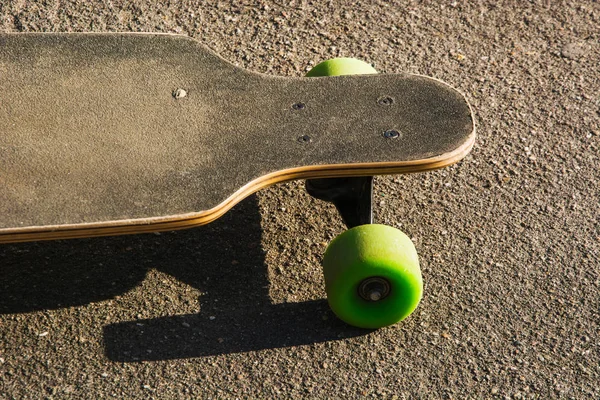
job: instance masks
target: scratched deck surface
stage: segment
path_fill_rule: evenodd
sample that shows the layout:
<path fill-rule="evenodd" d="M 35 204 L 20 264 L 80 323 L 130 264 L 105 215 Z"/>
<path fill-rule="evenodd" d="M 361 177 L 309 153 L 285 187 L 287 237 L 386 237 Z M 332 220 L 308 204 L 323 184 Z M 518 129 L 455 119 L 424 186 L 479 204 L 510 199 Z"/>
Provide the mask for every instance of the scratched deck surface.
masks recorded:
<path fill-rule="evenodd" d="M 209 222 L 245 196 L 263 186 L 288 179 L 324 176 L 411 172 L 436 168 L 457 161 L 468 153 L 475 137 L 471 110 L 461 94 L 437 80 L 408 74 L 318 78 L 285 78 L 256 74 L 233 66 L 191 38 L 169 35 L 133 34 L 0 34 L 0 242 L 113 233 L 132 225 L 132 231 L 153 230 L 166 223 L 196 224 Z M 386 130 L 398 130 L 400 137 L 393 139 L 383 137 Z M 178 99 L 172 93 L 183 88 L 188 95 Z M 382 97 L 394 99 L 392 105 L 380 105 Z"/>

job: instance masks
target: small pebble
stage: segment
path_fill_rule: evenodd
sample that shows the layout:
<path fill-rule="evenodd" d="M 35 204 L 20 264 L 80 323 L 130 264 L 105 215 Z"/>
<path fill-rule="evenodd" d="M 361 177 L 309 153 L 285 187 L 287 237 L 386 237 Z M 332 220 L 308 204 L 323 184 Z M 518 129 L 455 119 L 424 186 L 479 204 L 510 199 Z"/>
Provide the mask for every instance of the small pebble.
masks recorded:
<path fill-rule="evenodd" d="M 572 42 L 574 43 L 569 43 L 563 46 L 561 50 L 561 55 L 568 59 L 575 60 L 580 58 L 584 56 L 586 52 L 586 48 L 584 43 Z"/>

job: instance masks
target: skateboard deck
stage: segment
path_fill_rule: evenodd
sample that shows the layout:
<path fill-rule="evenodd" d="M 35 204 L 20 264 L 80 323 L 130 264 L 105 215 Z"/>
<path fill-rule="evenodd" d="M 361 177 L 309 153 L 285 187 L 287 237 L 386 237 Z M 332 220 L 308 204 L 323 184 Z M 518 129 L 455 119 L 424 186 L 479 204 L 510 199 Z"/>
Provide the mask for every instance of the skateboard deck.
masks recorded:
<path fill-rule="evenodd" d="M 51 34 L 0 34 L 0 243 L 158 231 L 190 227 L 211 222 L 251 193 L 270 185 L 288 180 L 403 173 L 425 171 L 451 165 L 467 155 L 476 139 L 471 109 L 462 94 L 439 80 L 410 74 L 367 75 L 309 78 L 268 76 L 236 67 L 194 40 L 183 36 L 156 34 Z"/>

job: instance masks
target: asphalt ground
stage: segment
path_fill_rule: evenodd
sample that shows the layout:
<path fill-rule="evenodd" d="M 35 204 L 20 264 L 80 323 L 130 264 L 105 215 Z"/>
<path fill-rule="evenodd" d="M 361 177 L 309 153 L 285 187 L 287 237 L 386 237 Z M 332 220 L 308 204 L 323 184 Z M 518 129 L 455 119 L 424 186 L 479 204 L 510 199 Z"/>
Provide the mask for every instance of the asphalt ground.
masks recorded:
<path fill-rule="evenodd" d="M 428 173 L 376 178 L 375 220 L 403 229 L 413 240 L 419 253 L 425 285 L 424 299 L 415 313 L 396 326 L 369 332 L 345 326 L 328 310 L 319 263 L 327 243 L 344 229 L 333 207 L 307 196 L 301 182 L 278 185 L 247 198 L 219 221 L 197 229 L 168 233 L 0 246 L 0 398 L 450 398 L 600 398 L 600 197 L 599 193 L 600 91 L 600 3 L 593 1 L 418 2 L 368 1 L 212 2 L 30 1 L 0 2 L 0 32 L 61 31 L 133 31 L 178 33 L 196 38 L 236 65 L 263 73 L 299 77 L 321 60 L 344 55 L 370 61 L 381 73 L 408 72 L 437 77 L 464 92 L 475 110 L 478 138 L 473 153 L 454 167 Z"/>

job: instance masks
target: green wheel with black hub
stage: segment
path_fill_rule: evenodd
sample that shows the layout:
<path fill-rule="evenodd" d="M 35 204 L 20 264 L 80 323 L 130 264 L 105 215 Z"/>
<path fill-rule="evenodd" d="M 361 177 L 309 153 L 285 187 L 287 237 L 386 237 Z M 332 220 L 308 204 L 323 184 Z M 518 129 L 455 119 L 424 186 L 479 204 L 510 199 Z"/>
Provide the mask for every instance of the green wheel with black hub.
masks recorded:
<path fill-rule="evenodd" d="M 325 253 L 323 263 L 326 290 L 329 304 L 334 313 L 343 321 L 354 326 L 374 329 L 394 324 L 405 318 L 415 310 L 422 296 L 423 286 L 417 253 L 413 244 L 409 237 L 398 229 L 384 225 L 371 224 L 354 227 L 341 234 L 332 241 Z"/>

